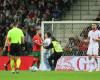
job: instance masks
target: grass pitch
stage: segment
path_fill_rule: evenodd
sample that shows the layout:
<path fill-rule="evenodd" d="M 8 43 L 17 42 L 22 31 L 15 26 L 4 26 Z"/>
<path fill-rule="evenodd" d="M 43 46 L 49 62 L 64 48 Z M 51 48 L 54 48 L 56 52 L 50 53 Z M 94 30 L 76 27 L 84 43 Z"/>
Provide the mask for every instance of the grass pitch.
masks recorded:
<path fill-rule="evenodd" d="M 20 71 L 20 73 L 18 74 L 14 73 L 16 74 L 13 74 L 9 71 L 0 71 L 0 80 L 100 80 L 100 72 L 74 72 L 60 71 L 38 71 L 34 72 L 28 71 Z"/>

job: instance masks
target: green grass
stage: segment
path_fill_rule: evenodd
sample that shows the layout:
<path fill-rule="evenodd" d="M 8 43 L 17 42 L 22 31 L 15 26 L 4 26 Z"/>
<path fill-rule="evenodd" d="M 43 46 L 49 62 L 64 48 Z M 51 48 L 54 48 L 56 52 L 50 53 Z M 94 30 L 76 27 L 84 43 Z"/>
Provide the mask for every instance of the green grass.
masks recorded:
<path fill-rule="evenodd" d="M 73 72 L 59 71 L 39 71 L 35 72 L 27 71 L 22 71 L 18 74 L 13 74 L 9 71 L 0 71 L 0 80 L 100 80 L 100 72 L 90 72 L 92 73 L 88 72 Z"/>

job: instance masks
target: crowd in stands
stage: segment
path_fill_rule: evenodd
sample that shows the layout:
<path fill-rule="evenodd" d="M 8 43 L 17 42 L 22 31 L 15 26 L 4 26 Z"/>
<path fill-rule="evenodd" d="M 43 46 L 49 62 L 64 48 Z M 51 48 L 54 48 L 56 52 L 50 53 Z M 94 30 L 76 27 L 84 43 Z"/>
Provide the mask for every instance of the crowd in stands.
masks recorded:
<path fill-rule="evenodd" d="M 29 43 L 26 45 L 30 45 L 31 43 L 31 38 L 34 36 L 35 32 L 35 28 L 38 26 L 40 26 L 41 21 L 45 21 L 52 20 L 52 18 L 56 19 L 56 20 L 61 18 L 62 14 L 63 16 L 63 11 L 65 11 L 65 9 L 70 10 L 71 4 L 77 0 L 0 0 L 0 47 L 2 47 L 3 49 L 5 39 L 5 35 L 6 36 L 8 31 L 11 27 L 11 25 L 14 21 L 18 21 L 19 23 L 20 28 L 22 28 L 24 33 L 25 33 L 26 39 L 26 43 Z"/>
<path fill-rule="evenodd" d="M 92 29 L 91 25 L 87 26 L 85 26 L 85 27 L 80 34 L 81 39 L 82 38 L 81 40 L 78 36 L 72 37 L 69 38 L 69 44 L 65 46 L 64 51 L 68 53 L 66 54 L 65 52 L 65 55 L 69 55 L 80 56 L 86 56 L 87 54 L 86 53 L 88 48 L 88 44 L 87 40 L 88 36 L 88 32 Z M 100 10 L 96 18 L 97 19 L 92 20 L 95 21 L 100 21 Z M 97 28 L 99 30 L 100 30 L 100 26 L 98 23 Z M 100 52 L 100 47 L 99 50 Z M 99 54 L 100 56 L 100 53 Z"/>
<path fill-rule="evenodd" d="M 53 19 L 58 20 L 60 20 L 64 13 L 66 11 L 70 10 L 71 5 L 78 0 L 0 0 L 0 49 L 3 48 L 5 40 L 5 36 L 6 36 L 8 31 L 11 27 L 11 25 L 14 21 L 18 21 L 19 23 L 19 27 L 22 28 L 23 31 L 25 35 L 25 45 L 26 43 L 25 47 L 26 51 L 31 52 L 32 44 L 32 37 L 35 35 L 36 27 L 40 27 L 41 21 L 48 21 Z M 87 34 L 90 29 L 90 26 L 88 26 L 88 27 L 84 29 L 80 36 L 83 37 L 83 40 L 77 39 L 79 38 L 69 38 L 69 44 L 71 47 L 69 48 L 65 48 L 65 52 L 66 50 L 70 52 L 71 51 L 72 51 L 70 55 L 80 55 L 80 53 L 80 49 L 82 53 L 83 52 L 87 50 L 87 43 L 84 42 L 84 38 L 85 39 L 87 38 Z M 98 21 L 100 20 L 100 12 L 95 20 Z M 85 54 L 81 54 L 82 55 L 87 55 Z M 71 48 L 72 46 L 74 48 Z M 27 53 L 26 55 L 28 55 Z M 24 51 L 24 48 L 23 49 Z M 76 54 L 73 54 L 74 53 Z"/>
<path fill-rule="evenodd" d="M 41 21 L 51 21 L 52 19 L 55 20 L 60 20 L 65 12 L 70 10 L 73 3 L 77 1 L 78 0 L 0 0 L 0 56 L 2 52 L 2 55 L 5 56 L 9 55 L 8 54 L 8 52 L 3 52 L 2 51 L 3 47 L 4 49 L 4 44 L 6 39 L 7 33 L 12 27 L 13 26 L 13 22 L 18 22 L 18 27 L 20 27 L 22 29 L 25 36 L 25 44 L 23 44 L 21 45 L 22 49 L 21 50 L 21 54 L 22 56 L 26 56 L 28 55 L 34 56 L 33 54 L 31 55 L 32 51 L 32 39 L 36 32 L 37 27 L 41 27 Z M 63 56 L 86 56 L 86 52 L 88 47 L 87 39 L 89 30 L 91 29 L 91 26 L 86 27 L 85 25 L 86 29 L 85 27 L 84 29 L 80 35 L 82 38 L 81 40 L 78 36 L 72 37 L 69 38 L 69 43 L 66 47 L 65 45 Z M 97 21 L 100 21 L 100 12 L 95 20 Z M 38 59 L 37 61 L 39 61 Z"/>
<path fill-rule="evenodd" d="M 26 44 L 25 47 L 26 51 L 31 52 L 32 38 L 35 34 L 36 29 L 35 28 L 39 26 L 40 26 L 42 20 L 43 21 L 47 21 L 52 20 L 53 17 L 56 21 L 57 20 L 61 19 L 62 16 L 65 11 L 70 10 L 72 4 L 78 0 L 0 0 L 0 49 L 3 48 L 5 40 L 5 36 L 6 36 L 9 29 L 11 29 L 11 25 L 14 21 L 18 21 L 19 23 L 19 27 L 22 28 L 23 31 L 25 35 L 25 40 Z M 88 38 L 87 37 L 87 34 L 90 29 L 90 26 L 88 26 L 88 27 L 84 29 L 80 36 L 83 37 L 83 40 L 83 41 L 78 39 L 79 38 L 70 38 L 69 41 L 70 45 L 74 46 L 72 51 L 76 51 L 76 52 L 80 53 L 79 50 L 83 50 L 83 53 L 86 49 L 87 51 L 87 43 L 84 42 L 84 39 Z M 99 13 L 96 19 L 94 20 L 99 21 L 100 21 L 100 11 Z M 65 48 L 66 49 L 70 52 L 69 48 Z M 78 54 L 73 54 L 76 55 Z M 27 53 L 26 55 L 28 55 Z M 71 55 L 73 55 L 72 53 Z"/>
<path fill-rule="evenodd" d="M 87 55 L 86 52 L 88 48 L 88 44 L 87 39 L 88 38 L 82 37 L 82 39 L 81 39 L 77 36 L 73 37 L 70 37 L 69 40 L 69 44 L 65 46 L 65 49 L 64 47 L 65 54 L 63 55 L 76 56 L 86 56 Z M 67 54 L 66 55 L 66 53 L 67 53 Z"/>

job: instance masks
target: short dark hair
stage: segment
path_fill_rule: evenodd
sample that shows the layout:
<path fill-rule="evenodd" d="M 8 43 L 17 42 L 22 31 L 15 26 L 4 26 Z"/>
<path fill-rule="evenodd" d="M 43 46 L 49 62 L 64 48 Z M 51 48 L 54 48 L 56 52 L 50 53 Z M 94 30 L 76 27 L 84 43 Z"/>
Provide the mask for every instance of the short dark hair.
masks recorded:
<path fill-rule="evenodd" d="M 97 27 L 98 25 L 98 23 L 93 23 L 91 24 L 96 24 Z"/>
<path fill-rule="evenodd" d="M 51 33 L 49 32 L 44 33 L 47 34 L 48 37 L 50 38 L 51 37 Z"/>
<path fill-rule="evenodd" d="M 13 25 L 17 25 L 18 23 L 18 21 L 15 21 L 14 20 Z"/>
<path fill-rule="evenodd" d="M 53 41 L 57 41 L 55 37 L 53 35 L 52 40 Z"/>

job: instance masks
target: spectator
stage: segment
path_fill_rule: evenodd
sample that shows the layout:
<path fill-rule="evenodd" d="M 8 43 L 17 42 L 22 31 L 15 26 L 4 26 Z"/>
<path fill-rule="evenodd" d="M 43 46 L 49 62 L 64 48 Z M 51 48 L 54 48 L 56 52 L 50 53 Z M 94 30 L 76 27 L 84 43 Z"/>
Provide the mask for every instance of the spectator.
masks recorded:
<path fill-rule="evenodd" d="M 37 8 L 37 6 L 33 0 L 31 0 L 31 2 L 29 6 L 29 11 L 32 10 L 38 9 Z"/>
<path fill-rule="evenodd" d="M 64 5 L 64 1 L 62 0 L 0 0 L 0 26 L 6 27 L 5 26 L 7 27 L 5 28 L 10 27 L 10 24 L 14 21 L 18 21 L 20 25 L 24 27 L 27 26 L 28 30 L 28 35 L 29 33 L 30 37 L 34 37 L 33 36 L 35 32 L 35 29 L 34 28 L 38 25 L 40 25 L 42 19 L 43 20 L 48 21 L 53 19 L 51 18 L 55 18 L 58 19 L 60 16 L 61 18 L 63 6 Z M 1 32 L 0 34 L 2 34 Z M 2 43 L 4 42 L 0 42 Z M 4 38 L 4 35 L 3 36 Z M 0 40 L 1 41 L 3 40 Z"/>
<path fill-rule="evenodd" d="M 94 20 L 99 21 L 100 21 L 100 10 L 99 13 L 96 19 Z"/>

